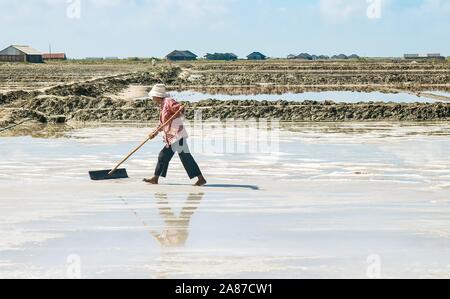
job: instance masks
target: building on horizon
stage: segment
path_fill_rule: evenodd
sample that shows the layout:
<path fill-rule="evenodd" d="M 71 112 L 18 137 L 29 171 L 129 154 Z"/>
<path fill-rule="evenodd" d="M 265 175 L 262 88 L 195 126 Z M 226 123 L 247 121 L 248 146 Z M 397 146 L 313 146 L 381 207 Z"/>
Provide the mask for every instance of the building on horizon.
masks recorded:
<path fill-rule="evenodd" d="M 361 58 L 357 54 L 353 54 L 349 56 L 348 56 L 344 54 L 335 55 L 331 57 L 330 57 L 326 55 L 316 55 L 314 54 L 312 55 L 308 53 L 302 53 L 298 55 L 293 54 L 287 55 L 287 59 L 293 59 L 309 61 L 313 61 L 330 60 L 330 59 L 335 60 L 352 60 L 359 59 Z"/>
<path fill-rule="evenodd" d="M 247 57 L 248 60 L 266 60 L 267 58 L 268 57 L 263 54 L 259 52 L 254 52 L 250 54 Z"/>
<path fill-rule="evenodd" d="M 409 60 L 428 60 L 426 59 L 433 60 L 431 59 L 438 60 L 445 60 L 446 58 L 439 53 L 432 53 L 428 54 L 404 54 L 404 59 Z"/>
<path fill-rule="evenodd" d="M 21 62 L 38 63 L 42 63 L 44 62 L 43 58 L 43 54 L 39 51 L 29 46 L 25 45 L 11 45 L 5 49 L 0 52 L 0 61 L 7 62 Z"/>
<path fill-rule="evenodd" d="M 226 61 L 233 61 L 238 60 L 238 56 L 233 53 L 217 53 L 211 54 L 209 53 L 205 55 L 205 57 L 207 60 Z"/>
<path fill-rule="evenodd" d="M 339 55 L 335 55 L 330 58 L 333 60 L 347 60 L 350 58 L 345 54 L 337 54 Z"/>
<path fill-rule="evenodd" d="M 167 55 L 166 58 L 167 60 L 172 61 L 191 61 L 196 60 L 198 56 L 190 51 L 187 50 L 183 51 L 175 50 Z"/>

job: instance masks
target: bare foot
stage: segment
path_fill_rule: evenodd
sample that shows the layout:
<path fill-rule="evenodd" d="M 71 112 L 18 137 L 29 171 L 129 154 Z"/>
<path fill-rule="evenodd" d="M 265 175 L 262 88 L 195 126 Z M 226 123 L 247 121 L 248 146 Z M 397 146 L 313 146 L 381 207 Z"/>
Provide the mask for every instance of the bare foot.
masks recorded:
<path fill-rule="evenodd" d="M 154 177 L 150 179 L 144 179 L 143 181 L 149 184 L 158 185 L 159 183 L 159 178 L 155 177 Z"/>
<path fill-rule="evenodd" d="M 198 182 L 193 186 L 202 187 L 200 186 L 205 186 L 207 183 L 206 179 L 202 176 L 199 176 L 198 178 Z"/>

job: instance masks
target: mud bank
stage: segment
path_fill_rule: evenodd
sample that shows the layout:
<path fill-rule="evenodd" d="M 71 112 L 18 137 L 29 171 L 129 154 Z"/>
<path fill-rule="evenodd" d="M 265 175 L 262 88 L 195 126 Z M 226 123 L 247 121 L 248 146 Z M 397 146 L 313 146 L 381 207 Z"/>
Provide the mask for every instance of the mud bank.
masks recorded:
<path fill-rule="evenodd" d="M 5 105 L 18 100 L 28 100 L 40 94 L 40 92 L 36 92 L 16 91 L 11 91 L 13 92 L 1 93 L 0 94 L 0 106 Z"/>
<path fill-rule="evenodd" d="M 201 111 L 203 119 L 244 119 L 259 118 L 276 119 L 287 121 L 322 122 L 351 121 L 399 120 L 408 121 L 443 120 L 450 120 L 450 103 L 423 104 L 369 103 L 348 104 L 344 103 L 305 101 L 300 103 L 296 102 L 279 101 L 275 102 L 263 101 L 229 101 L 207 100 L 194 104 L 185 103 L 188 107 L 187 116 L 188 119 L 194 119 L 194 111 Z"/>
<path fill-rule="evenodd" d="M 345 103 L 305 101 L 300 103 L 283 101 L 272 102 L 266 101 L 230 101 L 206 100 L 196 103 L 184 103 L 187 108 L 186 116 L 189 120 L 194 118 L 194 114 L 201 112 L 203 119 L 246 119 L 257 118 L 278 119 L 284 121 L 300 121 L 323 122 L 350 121 L 378 121 L 382 120 L 397 121 L 419 121 L 450 120 L 450 103 L 407 103 L 403 104 L 393 103 L 363 103 L 349 104 Z M 132 121 L 134 122 L 157 121 L 159 110 L 149 101 L 132 101 L 105 99 L 99 99 L 82 96 L 59 97 L 53 96 L 41 96 L 27 103 L 21 108 L 9 108 L 9 122 L 15 122 L 25 119 L 32 119 L 42 122 L 62 123 L 67 121 L 88 122 Z M 4 122 L 3 126 L 8 123 Z"/>
<path fill-rule="evenodd" d="M 17 107 L 17 102 L 29 100 L 38 96 L 83 96 L 95 98 L 103 97 L 108 94 L 115 94 L 125 89 L 131 84 L 148 85 L 152 85 L 157 83 L 174 84 L 180 71 L 178 68 L 162 68 L 149 72 L 140 72 L 117 75 L 96 79 L 73 83 L 56 85 L 43 89 L 30 91 L 22 90 L 0 93 L 0 106 L 6 105 L 14 102 Z"/>
<path fill-rule="evenodd" d="M 106 109 L 118 109 L 122 110 L 126 109 L 128 104 L 124 101 L 116 101 L 112 99 L 112 95 L 120 93 L 132 84 L 149 85 L 162 82 L 167 84 L 171 84 L 178 73 L 178 69 L 164 68 L 149 72 L 145 72 L 131 73 L 123 75 L 118 75 L 97 79 L 74 83 L 57 85 L 41 90 L 27 91 L 23 90 L 0 93 L 0 129 L 22 121 L 27 120 L 36 121 L 42 123 L 63 123 L 73 118 L 80 110 L 91 111 Z M 111 116 L 111 120 L 119 118 L 119 114 L 115 113 Z M 91 113 L 89 120 L 95 120 L 96 113 Z"/>

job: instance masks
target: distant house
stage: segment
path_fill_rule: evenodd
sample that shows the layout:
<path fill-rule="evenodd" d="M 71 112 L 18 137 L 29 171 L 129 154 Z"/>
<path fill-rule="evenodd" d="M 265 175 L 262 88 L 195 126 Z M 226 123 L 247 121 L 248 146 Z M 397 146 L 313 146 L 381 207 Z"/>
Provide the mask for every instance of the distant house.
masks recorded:
<path fill-rule="evenodd" d="M 432 54 L 423 55 L 417 54 L 406 54 L 404 55 L 404 59 L 409 60 L 428 60 L 426 59 L 432 60 L 430 59 L 439 60 L 445 60 L 445 57 L 440 54 L 436 53 L 432 53 Z"/>
<path fill-rule="evenodd" d="M 305 60 L 313 60 L 313 56 L 307 53 L 303 53 L 299 54 L 296 58 L 296 59 Z"/>
<path fill-rule="evenodd" d="M 43 56 L 43 60 L 67 60 L 67 57 L 65 53 L 44 53 Z"/>
<path fill-rule="evenodd" d="M 404 57 L 406 59 L 416 59 L 420 58 L 420 55 L 418 54 L 405 54 Z"/>
<path fill-rule="evenodd" d="M 187 51 L 181 51 L 175 50 L 167 55 L 166 58 L 167 60 L 174 61 L 189 61 L 196 60 L 198 56 L 191 52 L 186 50 Z"/>
<path fill-rule="evenodd" d="M 434 53 L 432 54 L 427 54 L 427 58 L 434 59 L 444 59 L 446 58 L 439 53 Z"/>
<path fill-rule="evenodd" d="M 296 55 L 292 54 L 287 57 L 287 59 L 291 59 L 304 60 L 313 61 L 320 60 L 322 56 L 315 55 L 311 55 L 307 53 L 302 53 L 298 55 Z"/>
<path fill-rule="evenodd" d="M 348 55 L 348 59 L 360 59 L 360 57 L 358 55 L 354 54 L 353 54 L 349 56 Z"/>
<path fill-rule="evenodd" d="M 306 60 L 311 61 L 326 60 L 330 59 L 330 57 L 325 55 L 311 55 L 307 53 L 300 53 L 302 54 L 296 55 L 292 54 L 287 57 L 287 59 L 291 59 Z"/>
<path fill-rule="evenodd" d="M 346 60 L 350 58 L 346 55 L 344 54 L 338 54 L 340 55 L 336 55 L 332 56 L 332 59 L 337 60 Z"/>
<path fill-rule="evenodd" d="M 0 61 L 11 62 L 20 62 L 39 63 L 43 63 L 43 54 L 40 52 L 28 46 L 12 45 L 5 49 L 0 52 Z"/>
<path fill-rule="evenodd" d="M 263 54 L 259 52 L 254 52 L 250 54 L 247 57 L 248 60 L 266 60 L 267 57 Z"/>
<path fill-rule="evenodd" d="M 208 60 L 215 60 L 230 61 L 234 61 L 238 59 L 238 56 L 232 53 L 217 53 L 211 54 L 209 53 L 204 57 Z"/>

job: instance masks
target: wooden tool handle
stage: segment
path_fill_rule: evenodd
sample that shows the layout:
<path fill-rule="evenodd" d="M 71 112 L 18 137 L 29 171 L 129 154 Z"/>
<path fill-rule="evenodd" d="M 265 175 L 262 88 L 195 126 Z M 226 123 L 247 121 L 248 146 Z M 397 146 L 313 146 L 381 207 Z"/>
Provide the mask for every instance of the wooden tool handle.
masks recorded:
<path fill-rule="evenodd" d="M 115 173 L 120 166 L 124 163 L 138 151 L 148 142 L 153 138 L 149 137 L 143 142 L 135 149 L 125 158 L 107 175 L 111 175 Z M 171 118 L 157 128 L 152 134 L 153 135 L 158 133 L 166 126 L 171 122 L 178 116 L 180 112 L 182 112 L 185 108 L 183 105 L 179 110 L 179 111 L 174 114 Z"/>

